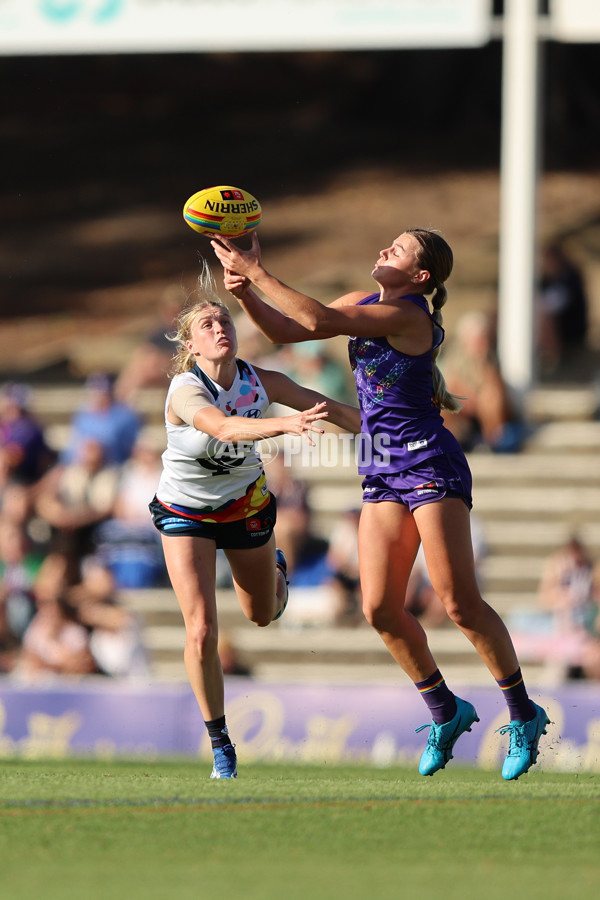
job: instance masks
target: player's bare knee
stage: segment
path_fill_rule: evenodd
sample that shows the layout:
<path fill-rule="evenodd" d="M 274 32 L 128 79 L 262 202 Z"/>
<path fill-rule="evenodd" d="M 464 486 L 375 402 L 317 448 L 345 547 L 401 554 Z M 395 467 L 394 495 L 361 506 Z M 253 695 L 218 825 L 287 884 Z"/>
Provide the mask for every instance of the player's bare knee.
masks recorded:
<path fill-rule="evenodd" d="M 274 614 L 272 610 L 268 611 L 262 609 L 258 610 L 253 610 L 249 617 L 251 622 L 259 627 L 266 627 L 272 622 Z"/>
<path fill-rule="evenodd" d="M 469 629 L 473 627 L 476 619 L 477 612 L 476 608 L 469 604 L 462 603 L 453 599 L 444 602 L 445 609 L 451 621 L 461 629 Z"/>
<path fill-rule="evenodd" d="M 218 628 L 214 625 L 207 623 L 199 623 L 198 625 L 188 626 L 186 630 L 186 646 L 196 655 L 201 659 L 211 657 L 217 652 L 218 640 Z"/>
<path fill-rule="evenodd" d="M 368 624 L 380 633 L 391 631 L 397 621 L 397 615 L 392 614 L 386 607 L 379 604 L 375 605 L 367 602 L 363 604 L 363 613 Z"/>

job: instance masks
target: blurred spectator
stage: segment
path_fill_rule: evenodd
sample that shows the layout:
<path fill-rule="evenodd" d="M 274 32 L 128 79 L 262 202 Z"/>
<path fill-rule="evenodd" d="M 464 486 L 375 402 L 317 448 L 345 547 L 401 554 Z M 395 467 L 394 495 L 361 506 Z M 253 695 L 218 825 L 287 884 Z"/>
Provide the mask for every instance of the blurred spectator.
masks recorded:
<path fill-rule="evenodd" d="M 68 590 L 68 602 L 77 612 L 78 621 L 88 629 L 90 650 L 95 661 L 98 673 L 119 678 L 144 677 L 151 671 L 143 642 L 141 628 L 137 618 L 119 603 L 115 581 L 109 568 L 96 555 L 83 559 L 81 567 L 82 577 L 80 582 Z"/>
<path fill-rule="evenodd" d="M 41 481 L 32 488 L 19 482 L 10 482 L 5 485 L 0 492 L 0 517 L 15 524 L 25 532 L 30 544 L 31 552 L 41 557 L 47 552 L 50 533 L 50 528 L 47 522 L 37 515 L 35 511 L 35 498 Z"/>
<path fill-rule="evenodd" d="M 95 551 L 94 531 L 97 525 L 112 515 L 117 495 L 120 475 L 120 467 L 106 464 L 102 444 L 93 438 L 81 441 L 75 459 L 69 463 L 58 463 L 42 480 L 38 488 L 36 500 L 36 512 L 51 525 L 50 551 L 63 553 L 68 559 L 69 567 L 68 580 L 71 585 L 79 580 L 79 564 L 81 559 Z"/>
<path fill-rule="evenodd" d="M 36 610 L 33 586 L 38 572 L 42 564 L 42 558 L 33 552 L 26 532 L 20 524 L 5 518 L 0 518 L 0 641 L 5 649 L 19 646 Z"/>
<path fill-rule="evenodd" d="M 30 393 L 29 388 L 23 384 L 10 383 L 4 386 L 0 398 L 0 442 L 5 470 L 5 480 L 19 481 L 27 485 L 35 484 L 55 461 L 56 455 L 46 442 L 43 427 L 29 411 Z"/>
<path fill-rule="evenodd" d="M 496 358 L 493 323 L 489 316 L 482 312 L 477 311 L 466 314 L 458 321 L 456 339 L 440 359 L 440 364 L 450 392 L 459 397 L 463 408 L 457 413 L 444 413 L 445 426 L 455 435 L 461 446 L 467 452 L 482 446 L 498 453 L 514 453 L 520 450 L 525 437 L 526 430 L 511 400 L 508 388 L 504 381 Z"/>
<path fill-rule="evenodd" d="M 133 402 L 140 390 L 149 387 L 168 387 L 168 372 L 174 353 L 174 344 L 165 336 L 173 331 L 175 320 L 180 310 L 182 298 L 182 290 L 180 285 L 170 285 L 165 290 L 158 307 L 156 325 L 132 353 L 129 361 L 121 370 L 115 382 L 114 394 L 117 400 L 126 403 Z"/>
<path fill-rule="evenodd" d="M 356 391 L 348 367 L 329 354 L 324 349 L 322 341 L 307 341 L 282 346 L 275 356 L 263 361 L 267 368 L 276 368 L 304 386 L 346 403 L 356 404 Z"/>
<path fill-rule="evenodd" d="M 18 481 L 8 481 L 3 486 L 0 496 L 0 512 L 3 518 L 20 525 L 25 528 L 33 512 L 32 497 L 30 490 L 27 486 Z"/>
<path fill-rule="evenodd" d="M 133 449 L 131 458 L 122 466 L 117 495 L 112 512 L 112 517 L 98 527 L 95 538 L 98 553 L 110 569 L 118 588 L 137 588 L 158 586 L 166 583 L 167 579 L 160 535 L 152 523 L 147 503 L 155 494 L 162 469 L 160 454 L 145 438 L 139 438 Z"/>
<path fill-rule="evenodd" d="M 289 574 L 295 570 L 309 537 L 310 515 L 308 500 L 308 487 L 306 482 L 294 476 L 291 466 L 285 464 L 285 455 L 281 452 L 273 456 L 265 468 L 269 490 L 277 497 L 277 517 L 275 532 L 277 546 L 286 554 Z"/>
<path fill-rule="evenodd" d="M 553 620 L 553 631 L 558 640 L 553 652 L 553 659 L 562 658 L 575 670 L 580 669 L 586 677 L 600 678 L 600 635 L 598 631 L 598 585 L 596 581 L 594 564 L 586 548 L 576 535 L 572 535 L 566 544 L 549 557 L 545 564 L 539 589 L 539 607 L 551 613 Z"/>
<path fill-rule="evenodd" d="M 52 675 L 80 676 L 97 672 L 97 667 L 90 649 L 87 629 L 77 620 L 76 611 L 66 598 L 67 559 L 60 554 L 49 554 L 43 562 L 34 585 L 37 611 L 24 635 L 22 649 L 14 673 L 16 677 L 26 680 L 42 680 Z"/>
<path fill-rule="evenodd" d="M 114 396 L 113 381 L 109 375 L 97 372 L 86 380 L 86 391 L 87 397 L 85 405 L 73 414 L 70 425 L 71 429 L 68 447 L 62 452 L 62 460 L 68 462 L 73 460 L 81 443 L 89 439 L 94 439 L 102 444 L 107 464 L 122 464 L 129 458 L 142 426 L 142 419 L 135 410 L 127 404 L 116 400 Z"/>
<path fill-rule="evenodd" d="M 358 557 L 358 528 L 360 516 L 360 509 L 351 509 L 337 520 L 330 534 L 327 555 L 327 563 L 331 573 L 331 583 L 335 590 L 338 598 L 337 624 L 352 626 L 366 622 L 362 613 L 362 596 L 360 584 Z"/>
<path fill-rule="evenodd" d="M 277 545 L 286 555 L 288 566 L 288 573 L 297 587 L 308 587 L 324 584 L 329 578 L 331 574 L 327 564 L 328 541 L 316 534 L 312 527 L 308 485 L 304 480 L 294 475 L 292 467 L 286 463 L 285 454 L 280 452 L 273 456 L 264 467 L 269 488 L 277 498 L 277 519 L 274 531 Z"/>
<path fill-rule="evenodd" d="M 247 676 L 251 676 L 251 670 L 246 664 L 241 661 L 238 652 L 229 635 L 223 632 L 219 637 L 218 644 L 218 652 L 224 675 Z"/>
<path fill-rule="evenodd" d="M 599 596 L 598 573 L 590 555 L 577 535 L 572 535 L 566 543 L 548 557 L 544 566 L 538 592 L 539 612 L 515 616 L 514 629 L 516 646 L 526 658 L 564 666 L 567 676 L 600 679 L 600 636 L 598 617 L 598 602 Z"/>
<path fill-rule="evenodd" d="M 556 244 L 551 244 L 543 250 L 540 267 L 540 288 L 538 296 L 539 321 L 538 326 L 538 352 L 541 360 L 543 372 L 550 375 L 563 363 L 571 359 L 574 353 L 585 347 L 588 327 L 588 303 L 581 272 L 568 258 L 562 248 Z"/>

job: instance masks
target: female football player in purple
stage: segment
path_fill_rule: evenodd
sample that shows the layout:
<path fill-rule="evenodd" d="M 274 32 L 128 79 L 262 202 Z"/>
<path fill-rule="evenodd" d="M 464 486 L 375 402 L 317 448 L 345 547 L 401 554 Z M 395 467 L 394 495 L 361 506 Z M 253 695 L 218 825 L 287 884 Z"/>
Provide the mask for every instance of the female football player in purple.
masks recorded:
<path fill-rule="evenodd" d="M 418 768 L 422 775 L 432 775 L 451 759 L 455 741 L 479 719 L 474 706 L 451 692 L 438 668 L 420 623 L 404 606 L 407 584 L 420 542 L 423 547 L 430 579 L 450 618 L 469 639 L 501 689 L 509 708 L 509 750 L 502 769 L 504 779 L 517 779 L 537 760 L 539 740 L 549 721 L 545 711 L 529 699 L 511 638 L 501 618 L 481 597 L 476 578 L 470 529 L 471 475 L 465 455 L 443 421 L 441 410 L 458 410 L 458 399 L 449 394 L 436 361 L 444 336 L 441 311 L 447 296 L 445 284 L 454 265 L 451 248 L 438 232 L 413 228 L 400 234 L 380 255 L 371 273 L 378 292 L 356 291 L 340 297 L 327 306 L 287 286 L 263 267 L 258 238 L 254 232 L 250 250 L 243 250 L 224 237 L 210 242 L 225 271 L 225 285 L 267 337 L 277 344 L 347 335 L 361 413 L 361 440 L 370 440 L 371 454 L 362 450 L 359 471 L 363 476 L 363 502 L 359 530 L 360 571 L 364 614 L 422 696 L 431 714 L 429 737 Z M 256 294 L 253 285 L 280 308 L 271 307 Z"/>

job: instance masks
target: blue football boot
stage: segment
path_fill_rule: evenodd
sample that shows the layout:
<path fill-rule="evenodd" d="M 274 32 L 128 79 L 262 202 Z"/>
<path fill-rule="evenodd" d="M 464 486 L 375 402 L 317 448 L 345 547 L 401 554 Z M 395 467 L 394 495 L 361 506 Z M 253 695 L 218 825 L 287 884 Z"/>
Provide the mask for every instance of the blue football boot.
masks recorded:
<path fill-rule="evenodd" d="M 531 766 L 536 762 L 538 755 L 538 746 L 541 735 L 546 733 L 546 727 L 550 721 L 544 709 L 534 703 L 536 713 L 533 719 L 527 722 L 513 721 L 497 730 L 501 734 L 509 733 L 509 749 L 502 768 L 502 777 L 506 780 L 515 780 L 528 771 Z"/>
<path fill-rule="evenodd" d="M 416 729 L 417 733 L 429 726 L 430 732 L 426 747 L 420 760 L 419 771 L 423 776 L 432 775 L 437 771 L 444 768 L 447 762 L 453 758 L 452 750 L 458 738 L 466 731 L 471 731 L 471 725 L 480 721 L 476 711 L 472 704 L 456 696 L 457 710 L 453 718 L 448 722 L 440 725 L 433 722 L 423 725 Z"/>
<path fill-rule="evenodd" d="M 212 779 L 218 779 L 237 778 L 237 758 L 234 746 L 231 743 L 222 747 L 213 748 L 214 759 L 213 768 L 210 777 Z"/>

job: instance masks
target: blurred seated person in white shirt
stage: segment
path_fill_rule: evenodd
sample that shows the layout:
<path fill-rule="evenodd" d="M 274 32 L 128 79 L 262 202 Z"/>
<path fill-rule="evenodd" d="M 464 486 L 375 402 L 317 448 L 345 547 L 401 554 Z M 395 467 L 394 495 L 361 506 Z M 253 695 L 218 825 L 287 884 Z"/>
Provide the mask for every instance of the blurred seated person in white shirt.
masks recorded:
<path fill-rule="evenodd" d="M 136 616 L 120 604 L 115 580 L 110 570 L 97 555 L 84 558 L 81 565 L 82 577 L 80 583 L 70 588 L 67 595 L 70 604 L 77 612 L 78 621 L 88 629 L 90 650 L 94 658 L 99 674 L 122 678 L 145 677 L 150 673 L 149 660 L 143 643 L 141 626 Z"/>
<path fill-rule="evenodd" d="M 87 629 L 78 621 L 76 611 L 66 598 L 67 559 L 60 554 L 50 554 L 44 561 L 35 582 L 34 591 L 38 610 L 25 633 L 19 660 L 13 671 L 17 678 L 38 681 L 53 676 L 80 676 L 96 673 L 97 667 L 90 649 Z"/>

